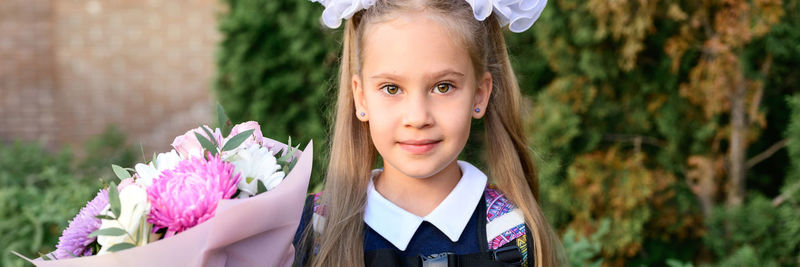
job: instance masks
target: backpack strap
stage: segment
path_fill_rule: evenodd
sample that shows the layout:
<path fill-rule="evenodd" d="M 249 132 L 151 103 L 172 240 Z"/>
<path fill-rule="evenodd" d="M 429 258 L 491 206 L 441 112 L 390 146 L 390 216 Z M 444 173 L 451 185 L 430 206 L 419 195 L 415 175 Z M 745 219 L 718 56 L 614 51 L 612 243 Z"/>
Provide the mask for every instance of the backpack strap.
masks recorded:
<path fill-rule="evenodd" d="M 486 233 L 488 244 L 488 249 L 492 250 L 496 250 L 513 241 L 512 245 L 505 246 L 516 246 L 522 254 L 522 266 L 528 266 L 527 247 L 528 236 L 523 213 L 497 189 L 496 185 L 488 185 L 484 192 L 484 197 L 487 206 L 486 211 Z"/>
<path fill-rule="evenodd" d="M 325 206 L 320 203 L 321 192 L 312 194 L 313 198 L 312 203 L 312 214 L 311 221 L 313 229 L 316 233 L 321 234 L 324 228 L 325 222 Z"/>

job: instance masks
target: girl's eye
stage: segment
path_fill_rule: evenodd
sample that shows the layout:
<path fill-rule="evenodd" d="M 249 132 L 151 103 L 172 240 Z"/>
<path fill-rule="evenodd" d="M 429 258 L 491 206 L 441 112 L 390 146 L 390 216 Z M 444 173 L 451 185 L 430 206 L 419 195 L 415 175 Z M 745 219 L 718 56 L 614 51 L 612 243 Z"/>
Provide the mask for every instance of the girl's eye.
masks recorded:
<path fill-rule="evenodd" d="M 447 93 L 452 90 L 453 85 L 449 83 L 440 83 L 439 85 L 438 83 L 434 89 L 434 92 L 439 94 L 443 94 Z"/>
<path fill-rule="evenodd" d="M 400 91 L 399 87 L 398 86 L 389 84 L 382 87 L 383 92 L 390 95 L 395 95 L 399 93 Z"/>

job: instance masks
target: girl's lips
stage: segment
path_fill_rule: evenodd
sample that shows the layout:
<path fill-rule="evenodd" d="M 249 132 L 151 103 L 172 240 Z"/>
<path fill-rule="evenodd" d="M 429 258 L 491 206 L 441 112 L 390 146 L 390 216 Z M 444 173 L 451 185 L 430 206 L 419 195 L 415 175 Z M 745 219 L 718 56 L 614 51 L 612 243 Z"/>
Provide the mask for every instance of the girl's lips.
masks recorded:
<path fill-rule="evenodd" d="M 430 151 L 438 145 L 442 140 L 410 140 L 408 141 L 404 141 L 398 142 L 398 145 L 404 150 L 410 153 L 410 154 L 414 154 L 419 155 L 424 154 Z"/>

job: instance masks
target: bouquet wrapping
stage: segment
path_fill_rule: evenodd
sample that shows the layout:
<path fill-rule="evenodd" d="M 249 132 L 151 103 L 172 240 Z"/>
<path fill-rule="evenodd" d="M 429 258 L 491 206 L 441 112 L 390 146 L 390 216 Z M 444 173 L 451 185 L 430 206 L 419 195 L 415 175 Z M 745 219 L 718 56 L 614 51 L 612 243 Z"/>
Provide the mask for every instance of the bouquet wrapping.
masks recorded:
<path fill-rule="evenodd" d="M 33 260 L 17 254 L 37 266 L 291 266 L 294 259 L 292 241 L 300 219 L 311 172 L 313 147 L 311 142 L 301 151 L 290 146 L 261 136 L 260 127 L 254 122 L 248 122 L 246 127 L 234 126 L 230 136 L 223 138 L 218 128 L 215 132 L 208 131 L 205 126 L 178 137 L 173 144 L 174 150 L 154 158 L 149 164 L 137 164 L 133 176 L 120 182 L 119 190 L 113 183 L 108 189 L 101 190 L 97 197 L 87 205 L 64 232 L 59 245 L 68 241 L 85 245 L 66 249 L 60 247 L 57 251 Z M 83 232 L 92 231 L 91 235 L 67 236 L 74 224 L 84 212 L 101 219 L 95 219 L 94 226 L 84 226 Z M 131 206 L 130 198 L 125 194 L 145 190 L 147 200 Z M 284 175 L 275 158 L 263 160 L 283 150 L 282 159 L 288 159 L 288 164 L 282 168 L 289 173 Z M 214 184 L 202 179 L 224 172 Z M 129 173 L 123 168 L 114 165 L 115 171 L 122 178 Z M 122 226 L 115 229 L 104 229 L 113 222 Z M 134 227 L 127 227 L 125 221 L 133 221 Z M 217 187 L 222 188 L 217 191 L 201 191 Z M 131 217 L 138 210 L 142 210 L 142 215 Z M 193 166 L 201 171 L 188 172 Z M 267 177 L 259 176 L 266 169 Z M 194 189 L 202 193 L 189 194 Z M 120 193 L 112 195 L 112 189 Z"/>

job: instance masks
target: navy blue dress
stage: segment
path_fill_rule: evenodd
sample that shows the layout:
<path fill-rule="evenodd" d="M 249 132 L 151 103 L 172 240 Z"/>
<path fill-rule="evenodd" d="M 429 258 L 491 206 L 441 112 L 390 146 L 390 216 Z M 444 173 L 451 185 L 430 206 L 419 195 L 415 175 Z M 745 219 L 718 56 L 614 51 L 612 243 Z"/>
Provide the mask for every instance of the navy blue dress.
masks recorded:
<path fill-rule="evenodd" d="M 374 230 L 364 223 L 364 240 L 365 266 L 417 266 L 415 262 L 421 256 L 427 256 L 447 252 L 461 255 L 489 253 L 486 234 L 486 205 L 483 196 L 476 206 L 468 223 L 457 242 L 453 242 L 440 230 L 428 222 L 423 222 L 415 232 L 405 251 L 399 249 Z M 310 221 L 313 214 L 314 196 L 312 195 L 307 198 L 300 224 L 295 235 L 293 243 L 296 249 L 295 263 L 305 265 L 308 253 L 313 253 L 311 248 L 305 247 L 301 243 L 303 236 L 303 232 Z M 458 266 L 483 266 L 483 264 L 473 264 L 463 263 Z M 533 266 L 532 257 L 526 257 L 529 262 L 524 265 Z M 497 266 L 518 266 L 521 264 L 500 264 Z M 515 242 L 510 242 L 502 247 L 513 247 Z M 528 234 L 528 244 L 532 244 Z"/>

